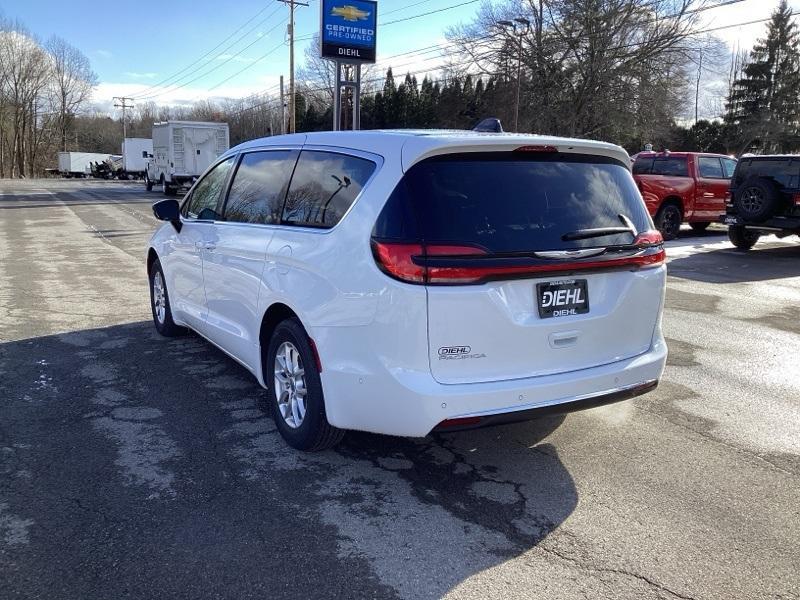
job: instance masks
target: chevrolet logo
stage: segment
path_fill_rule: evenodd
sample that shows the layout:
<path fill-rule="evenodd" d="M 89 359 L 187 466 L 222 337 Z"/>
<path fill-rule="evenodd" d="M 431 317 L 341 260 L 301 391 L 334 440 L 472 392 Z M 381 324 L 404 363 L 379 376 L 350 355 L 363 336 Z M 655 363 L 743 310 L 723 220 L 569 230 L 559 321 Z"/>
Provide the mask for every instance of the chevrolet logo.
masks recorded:
<path fill-rule="evenodd" d="M 368 19 L 370 12 L 361 10 L 354 6 L 350 5 L 344 5 L 346 6 L 333 7 L 331 12 L 333 16 L 337 16 L 342 18 L 346 21 L 354 22 Z"/>

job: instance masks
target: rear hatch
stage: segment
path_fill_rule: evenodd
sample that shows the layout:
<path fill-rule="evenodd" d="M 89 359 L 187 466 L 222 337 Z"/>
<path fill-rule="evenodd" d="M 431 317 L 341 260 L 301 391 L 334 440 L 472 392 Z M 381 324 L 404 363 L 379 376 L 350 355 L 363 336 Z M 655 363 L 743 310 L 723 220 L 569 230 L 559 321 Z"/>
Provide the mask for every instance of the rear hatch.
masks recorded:
<path fill-rule="evenodd" d="M 663 273 L 652 268 L 663 264 L 664 250 L 626 165 L 606 156 L 557 152 L 553 147 L 537 148 L 531 151 L 450 154 L 427 159 L 411 168 L 388 201 L 373 233 L 373 248 L 378 264 L 396 279 L 427 285 L 431 374 L 441 383 L 488 382 L 567 372 L 605 364 L 642 354 L 649 349 L 660 308 L 663 290 Z"/>

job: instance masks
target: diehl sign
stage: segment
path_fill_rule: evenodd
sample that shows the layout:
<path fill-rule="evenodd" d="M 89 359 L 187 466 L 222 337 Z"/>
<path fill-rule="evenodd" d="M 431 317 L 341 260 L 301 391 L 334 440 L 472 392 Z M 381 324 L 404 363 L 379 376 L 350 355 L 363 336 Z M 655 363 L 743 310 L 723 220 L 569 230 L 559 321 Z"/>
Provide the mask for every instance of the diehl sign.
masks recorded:
<path fill-rule="evenodd" d="M 321 54 L 323 58 L 352 63 L 375 63 L 376 56 L 377 0 L 321 0 Z"/>

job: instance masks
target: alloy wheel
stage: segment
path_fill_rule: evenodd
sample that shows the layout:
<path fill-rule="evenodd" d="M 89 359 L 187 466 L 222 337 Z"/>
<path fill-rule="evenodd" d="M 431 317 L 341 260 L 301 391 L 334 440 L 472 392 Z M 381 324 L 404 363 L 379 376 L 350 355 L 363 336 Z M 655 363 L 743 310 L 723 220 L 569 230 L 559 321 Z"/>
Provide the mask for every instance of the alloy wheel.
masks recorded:
<path fill-rule="evenodd" d="M 280 345 L 275 356 L 274 367 L 274 374 L 275 394 L 280 415 L 289 427 L 296 429 L 302 425 L 306 412 L 306 400 L 307 388 L 304 367 L 298 350 L 292 343 L 287 341 Z"/>
<path fill-rule="evenodd" d="M 166 298 L 164 282 L 160 271 L 157 271 L 153 278 L 153 296 L 154 310 L 157 319 L 160 324 L 165 323 L 166 311 Z"/>

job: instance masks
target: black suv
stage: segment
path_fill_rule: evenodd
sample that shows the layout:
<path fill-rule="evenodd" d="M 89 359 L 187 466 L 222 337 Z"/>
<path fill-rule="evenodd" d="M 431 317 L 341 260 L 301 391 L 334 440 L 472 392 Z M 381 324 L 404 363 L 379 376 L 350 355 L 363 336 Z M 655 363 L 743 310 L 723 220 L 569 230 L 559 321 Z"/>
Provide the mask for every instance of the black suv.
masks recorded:
<path fill-rule="evenodd" d="M 795 234 L 800 235 L 800 155 L 774 155 L 772 156 L 746 156 L 739 159 L 731 182 L 730 195 L 726 202 L 726 214 L 723 220 L 728 226 L 729 239 L 740 250 L 748 250 L 754 246 L 761 234 L 773 233 L 779 237 L 784 237 Z"/>

